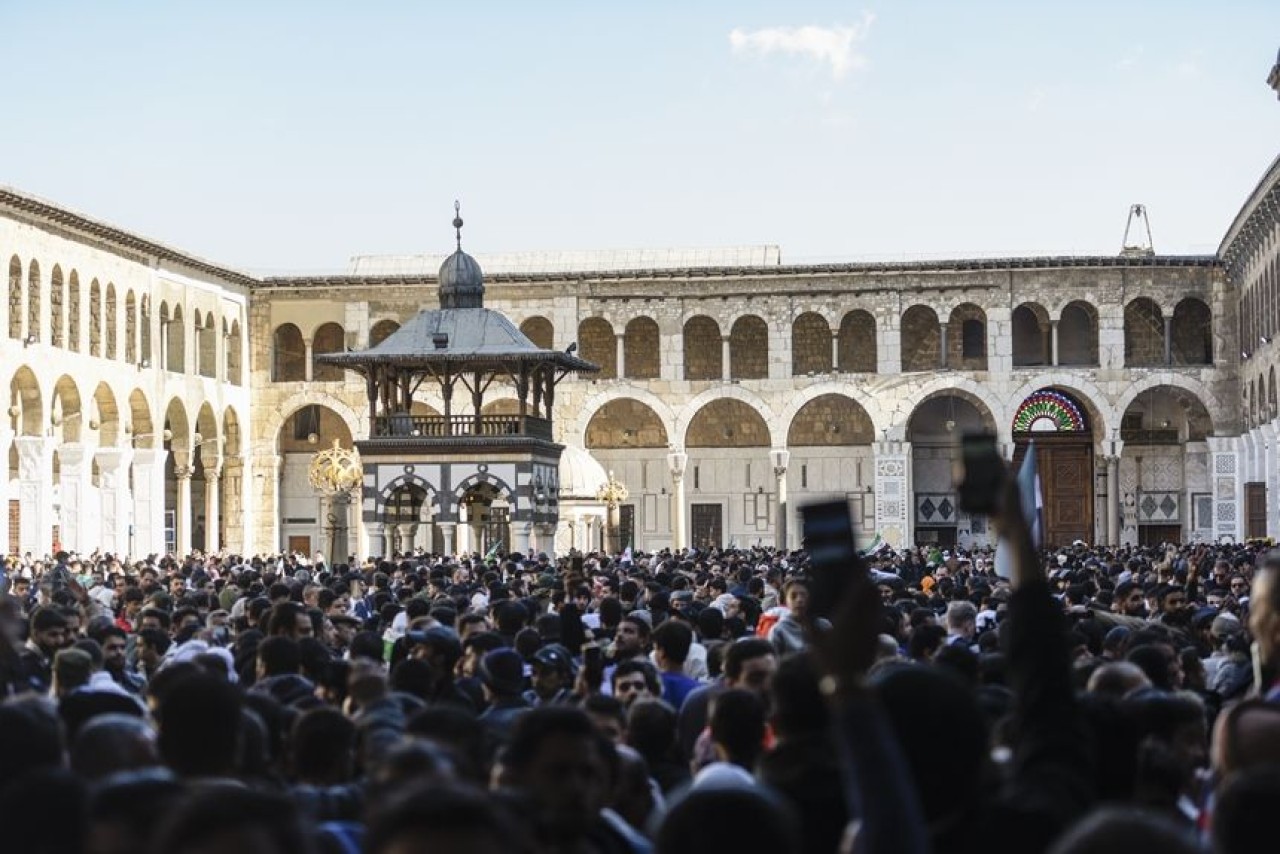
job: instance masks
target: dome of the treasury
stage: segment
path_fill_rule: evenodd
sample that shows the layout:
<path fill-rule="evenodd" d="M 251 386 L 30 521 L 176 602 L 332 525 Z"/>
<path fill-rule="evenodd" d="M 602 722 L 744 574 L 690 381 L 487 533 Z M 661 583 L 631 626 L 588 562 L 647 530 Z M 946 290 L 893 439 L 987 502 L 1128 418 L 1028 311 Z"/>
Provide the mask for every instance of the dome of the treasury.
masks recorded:
<path fill-rule="evenodd" d="M 558 473 L 561 498 L 595 499 L 600 488 L 608 482 L 608 475 L 605 469 L 587 450 L 571 445 L 565 445 L 559 462 Z"/>
<path fill-rule="evenodd" d="M 452 223 L 457 234 L 457 250 L 443 262 L 438 273 L 439 297 L 441 308 L 483 308 L 484 283 L 483 274 L 477 261 L 462 250 L 460 233 L 463 222 L 455 202 L 455 218 Z"/>

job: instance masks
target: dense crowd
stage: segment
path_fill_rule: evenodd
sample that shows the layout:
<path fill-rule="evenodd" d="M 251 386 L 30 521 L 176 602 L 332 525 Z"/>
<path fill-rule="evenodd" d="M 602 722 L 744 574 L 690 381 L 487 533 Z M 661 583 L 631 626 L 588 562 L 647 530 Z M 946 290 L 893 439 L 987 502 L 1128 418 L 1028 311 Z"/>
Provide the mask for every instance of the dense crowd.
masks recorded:
<path fill-rule="evenodd" d="M 396 556 L 382 560 L 329 562 L 321 555 L 154 557 L 133 562 L 107 554 L 10 557 L 3 568 L 0 620 L 0 819 L 6 852 L 317 852 L 821 852 L 1260 851 L 1270 844 L 1268 805 L 1280 802 L 1280 557 L 1261 544 L 1034 550 L 1021 519 L 1002 520 L 1016 554 L 1011 579 L 996 576 L 991 553 L 927 548 L 870 553 L 829 602 L 804 553 L 755 548 L 630 555 Z"/>

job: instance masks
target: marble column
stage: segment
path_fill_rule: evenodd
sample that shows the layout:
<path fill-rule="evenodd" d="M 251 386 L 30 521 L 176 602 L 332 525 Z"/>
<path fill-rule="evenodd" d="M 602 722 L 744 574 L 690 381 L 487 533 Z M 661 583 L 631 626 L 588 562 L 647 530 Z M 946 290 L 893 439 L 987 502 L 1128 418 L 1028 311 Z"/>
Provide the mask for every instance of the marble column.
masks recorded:
<path fill-rule="evenodd" d="M 142 557 L 164 553 L 164 496 L 165 492 L 164 473 L 167 450 L 152 448 L 135 448 L 132 455 L 133 479 L 133 556 Z"/>
<path fill-rule="evenodd" d="M 386 556 L 387 552 L 383 524 L 378 522 L 371 522 L 363 526 L 363 536 L 361 551 L 363 557 L 378 559 Z"/>
<path fill-rule="evenodd" d="M 1120 492 L 1119 479 L 1119 468 L 1120 458 L 1117 454 L 1104 457 L 1107 475 L 1106 480 L 1106 521 L 1107 545 L 1113 547 L 1120 545 L 1120 536 L 1119 496 Z"/>
<path fill-rule="evenodd" d="M 11 498 L 9 491 L 9 476 L 6 464 L 5 473 L 0 478 L 0 554 L 10 554 L 9 502 Z M 13 430 L 8 429 L 6 421 L 6 426 L 0 429 L 0 451 L 4 452 L 5 459 L 7 460 L 11 444 L 14 438 Z"/>
<path fill-rule="evenodd" d="M 458 509 L 459 521 L 456 529 L 457 541 L 457 555 L 462 555 L 470 552 L 475 547 L 472 538 L 472 527 L 470 523 L 470 513 L 465 504 L 460 503 Z"/>
<path fill-rule="evenodd" d="M 221 509 L 222 515 L 225 520 L 224 531 L 226 541 L 223 545 L 229 552 L 242 555 L 247 552 L 245 540 L 245 505 L 243 493 L 244 485 L 244 461 L 242 457 L 229 456 L 224 459 L 222 469 L 223 499 Z"/>
<path fill-rule="evenodd" d="M 205 538 L 204 551 L 208 554 L 217 553 L 222 547 L 220 535 L 221 519 L 220 498 L 221 470 L 217 462 L 206 466 L 204 470 L 205 484 Z"/>
<path fill-rule="evenodd" d="M 722 379 L 728 382 L 732 377 L 730 336 L 722 336 L 721 342 L 722 350 Z"/>
<path fill-rule="evenodd" d="M 133 555 L 130 533 L 131 501 L 129 488 L 128 467 L 132 452 L 130 448 L 110 447 L 99 449 L 94 453 L 100 474 L 101 534 L 100 541 L 102 549 L 117 556 Z"/>
<path fill-rule="evenodd" d="M 873 443 L 875 466 L 875 509 L 876 531 L 867 533 L 878 534 L 887 544 L 896 549 L 912 545 L 913 497 L 911 491 L 911 444 L 904 441 L 882 441 Z"/>
<path fill-rule="evenodd" d="M 442 549 L 446 555 L 451 556 L 456 554 L 455 547 L 455 536 L 457 524 L 453 522 L 439 522 L 442 538 Z"/>
<path fill-rule="evenodd" d="M 19 498 L 20 503 L 19 546 L 21 552 L 42 557 L 51 552 L 53 519 L 52 500 L 52 463 L 56 440 L 35 436 L 19 436 L 15 441 L 19 458 Z"/>
<path fill-rule="evenodd" d="M 1163 360 L 1166 365 L 1172 364 L 1172 341 L 1171 337 L 1172 329 L 1172 316 L 1165 316 L 1163 319 L 1164 324 L 1163 347 Z"/>
<path fill-rule="evenodd" d="M 1059 320 L 1050 320 L 1050 364 L 1054 366 L 1059 365 L 1060 358 L 1059 355 Z"/>
<path fill-rule="evenodd" d="M 831 337 L 831 366 L 833 371 L 840 372 L 839 357 L 839 331 L 833 331 Z"/>
<path fill-rule="evenodd" d="M 88 516 L 96 509 L 91 507 L 91 465 L 92 449 L 84 444 L 76 442 L 67 442 L 60 445 L 57 450 L 60 471 L 59 482 L 61 498 L 59 537 L 62 548 L 72 551 L 87 553 L 96 549 L 99 543 L 92 541 Z"/>
<path fill-rule="evenodd" d="M 249 495 L 254 505 L 252 515 L 245 517 L 254 520 L 252 541 L 247 544 L 246 551 L 261 552 L 274 552 L 283 549 L 285 543 L 281 542 L 279 493 L 281 456 L 274 454 L 264 454 L 251 457 L 251 471 L 254 487 Z"/>
<path fill-rule="evenodd" d="M 688 547 L 688 540 L 686 528 L 685 493 L 685 483 L 684 478 L 688 460 L 687 454 L 681 451 L 676 451 L 667 455 L 668 467 L 673 483 L 673 498 L 671 504 L 671 510 L 672 518 L 671 523 L 673 550 L 680 550 Z"/>
<path fill-rule="evenodd" d="M 514 521 L 511 526 L 512 530 L 512 551 L 528 556 L 531 547 L 532 537 L 531 537 L 533 525 L 529 522 L 519 521 Z"/>
<path fill-rule="evenodd" d="M 616 341 L 616 359 L 617 377 L 621 379 L 626 376 L 625 352 L 625 335 L 621 333 L 617 333 L 615 337 Z"/>
<path fill-rule="evenodd" d="M 789 548 L 789 533 L 788 529 L 789 513 L 787 482 L 787 475 L 790 453 L 785 449 L 774 449 L 771 453 L 777 500 L 776 517 L 776 547 L 785 550 Z"/>
<path fill-rule="evenodd" d="M 942 368 L 947 368 L 949 360 L 948 345 L 948 324 L 945 322 L 940 322 L 939 326 L 940 336 L 940 348 L 938 365 Z"/>
<path fill-rule="evenodd" d="M 189 554 L 192 547 L 192 521 L 191 482 L 193 470 L 183 459 L 181 463 L 175 465 L 174 473 L 176 485 L 174 535 L 174 554 L 179 557 Z"/>

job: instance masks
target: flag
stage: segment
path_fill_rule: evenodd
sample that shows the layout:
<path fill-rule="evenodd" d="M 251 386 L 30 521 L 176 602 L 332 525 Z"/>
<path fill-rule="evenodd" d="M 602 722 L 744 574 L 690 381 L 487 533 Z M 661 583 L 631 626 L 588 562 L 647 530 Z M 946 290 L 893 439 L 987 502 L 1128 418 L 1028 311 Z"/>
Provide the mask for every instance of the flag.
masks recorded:
<path fill-rule="evenodd" d="M 1037 466 L 1035 444 L 1030 442 L 1016 477 L 1018 489 L 1020 510 L 1031 531 L 1032 544 L 1037 550 L 1041 548 L 1043 540 L 1043 505 L 1042 485 Z M 1012 578 L 1013 548 L 1002 532 L 998 542 L 994 563 L 996 574 L 1004 578 Z"/>
<path fill-rule="evenodd" d="M 486 561 L 496 558 L 502 541 L 496 538 L 495 540 L 484 556 L 483 560 Z"/>

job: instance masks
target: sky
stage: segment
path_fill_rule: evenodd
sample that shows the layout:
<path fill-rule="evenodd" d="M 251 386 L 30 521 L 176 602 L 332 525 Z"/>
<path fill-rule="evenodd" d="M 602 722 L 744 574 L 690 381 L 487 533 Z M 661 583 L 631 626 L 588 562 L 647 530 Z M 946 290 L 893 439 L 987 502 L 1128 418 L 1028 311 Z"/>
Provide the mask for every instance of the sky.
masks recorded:
<path fill-rule="evenodd" d="M 1280 3 L 1273 0 L 1055 2 L 650 0 L 441 2 L 437 0 L 83 2 L 0 0 L 0 182 L 233 268 L 266 274 L 341 272 L 353 255 L 440 253 L 452 249 L 453 201 L 463 203 L 465 247 L 479 255 L 521 251 L 778 244 L 785 263 L 1047 254 L 1116 254 L 1131 203 L 1146 204 L 1157 253 L 1212 253 L 1246 198 L 1280 149 L 1280 103 L 1264 82 L 1280 48 Z"/>

